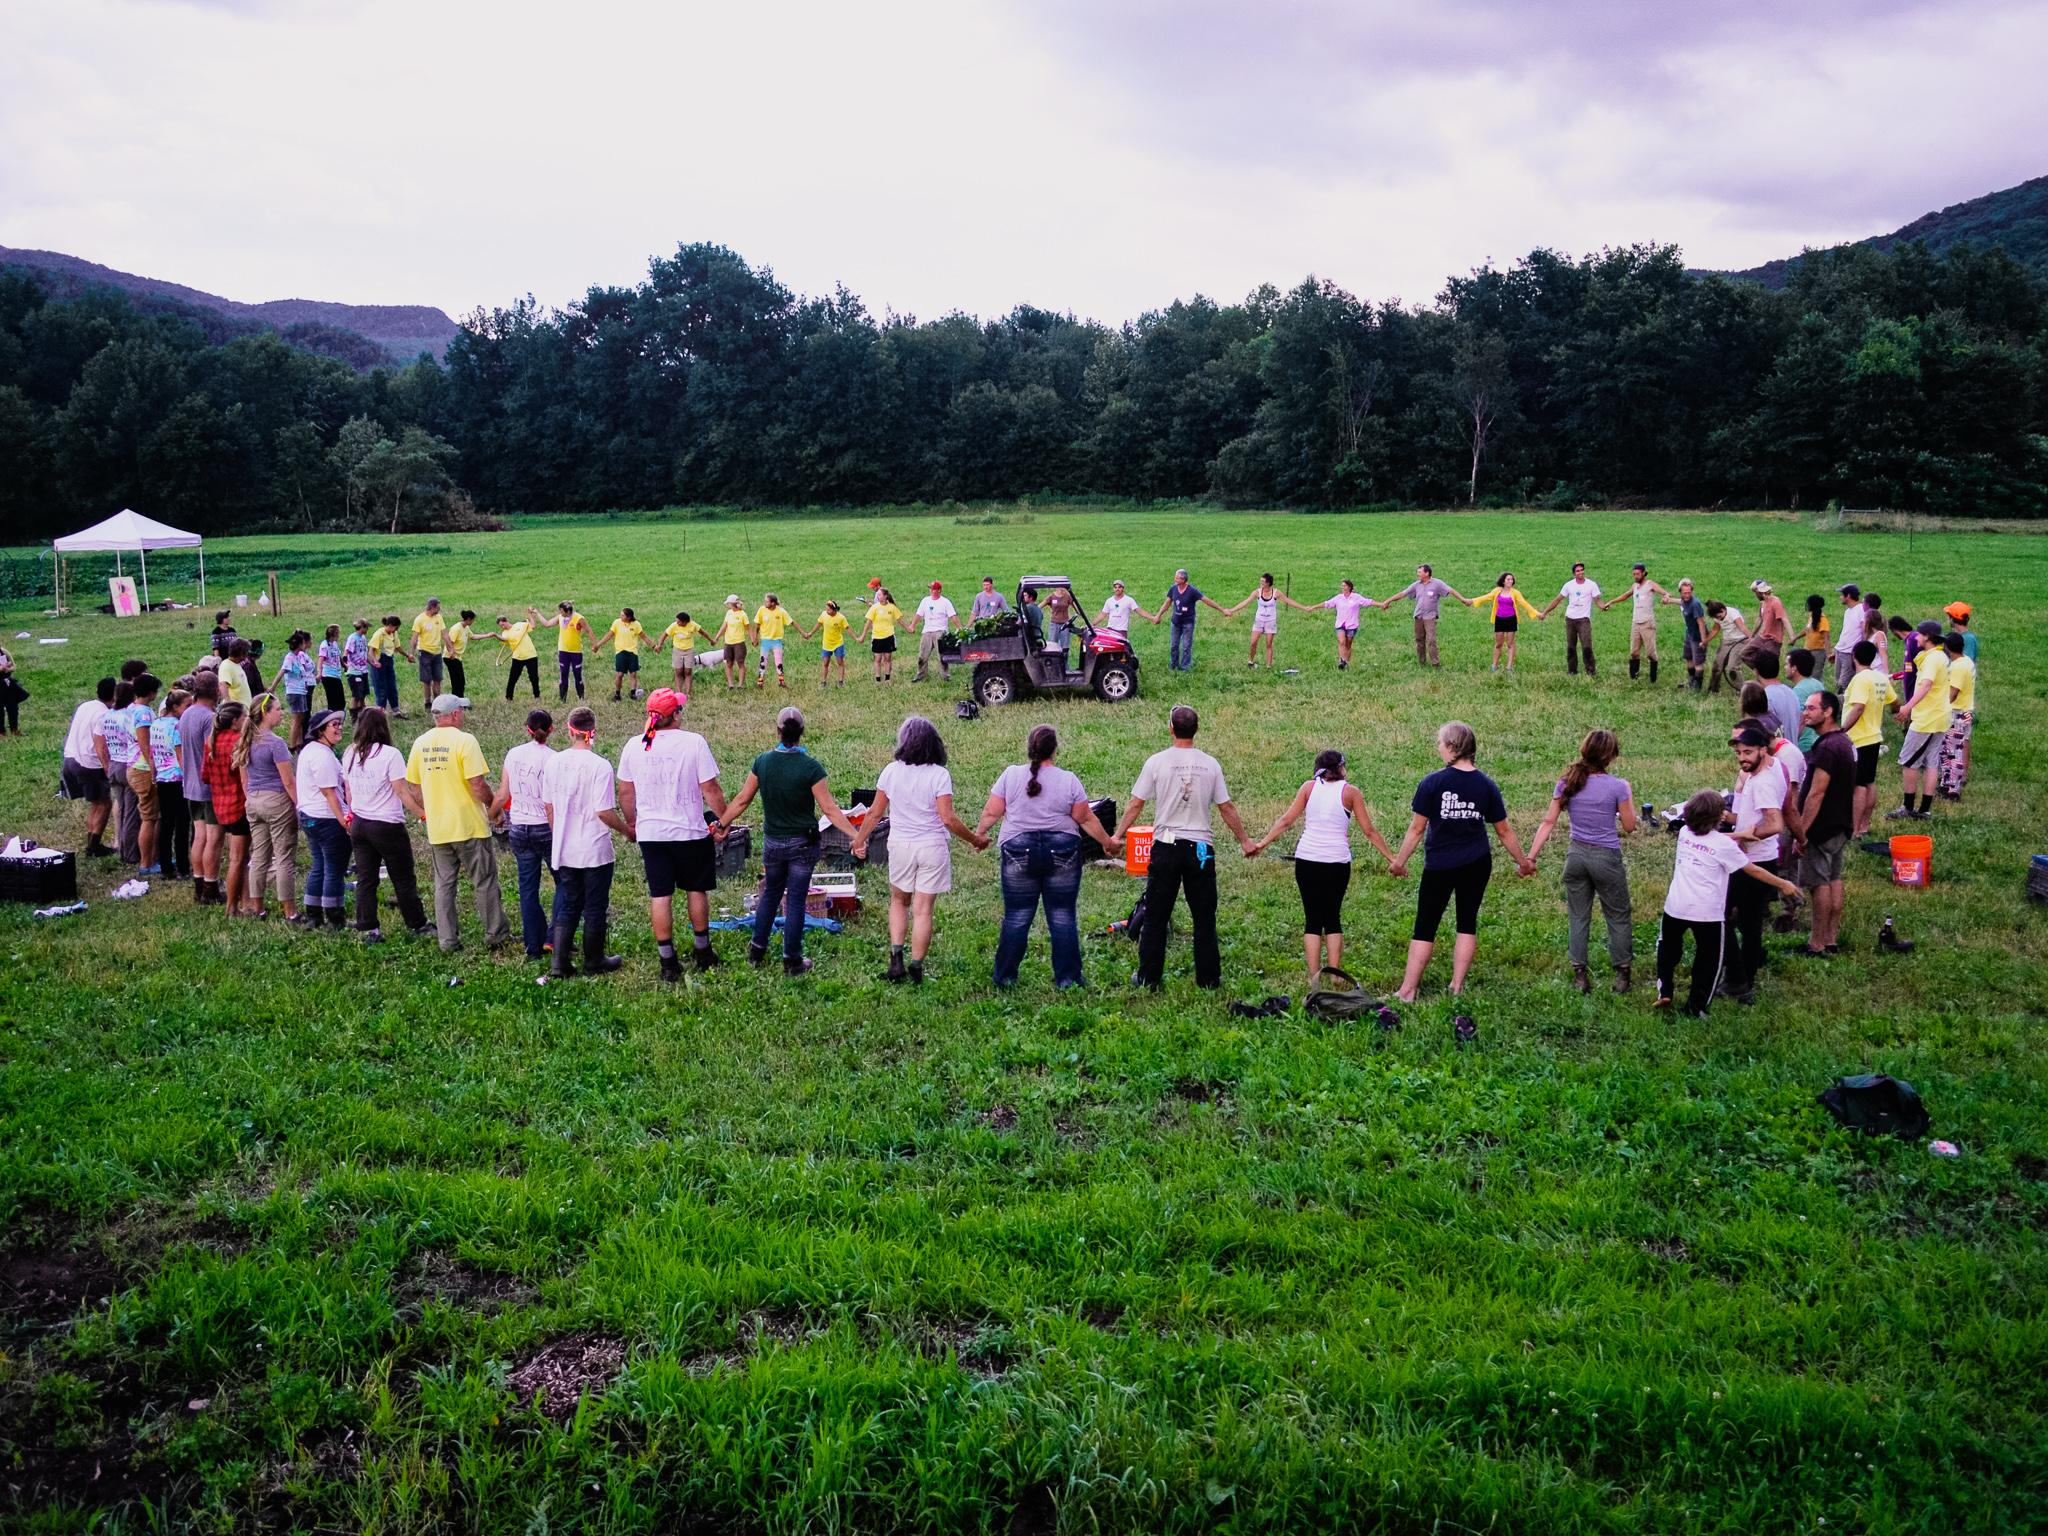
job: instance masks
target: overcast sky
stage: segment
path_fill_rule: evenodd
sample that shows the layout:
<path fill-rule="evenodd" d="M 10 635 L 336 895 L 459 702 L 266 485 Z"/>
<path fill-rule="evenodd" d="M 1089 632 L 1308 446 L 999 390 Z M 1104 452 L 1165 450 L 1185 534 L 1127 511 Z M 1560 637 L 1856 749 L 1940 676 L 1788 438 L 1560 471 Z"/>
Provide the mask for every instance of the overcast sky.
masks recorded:
<path fill-rule="evenodd" d="M 672 3 L 394 0 L 0 0 L 0 244 L 51 249 L 234 297 L 438 304 L 455 315 L 531 293 L 550 305 L 642 277 L 648 257 L 696 239 L 725 243 L 804 293 L 845 283 L 878 312 L 997 314 L 1022 301 L 1114 322 L 1198 291 L 1226 300 L 1315 272 L 1367 298 L 1429 299 L 1447 275 L 1544 245 L 1572 252 L 1637 241 L 1677 242 L 1693 265 L 1733 267 L 1890 229 L 1920 213 L 2048 172 L 2048 0 L 1690 0 L 1274 0 L 1181 4 L 1081 0 Z"/>

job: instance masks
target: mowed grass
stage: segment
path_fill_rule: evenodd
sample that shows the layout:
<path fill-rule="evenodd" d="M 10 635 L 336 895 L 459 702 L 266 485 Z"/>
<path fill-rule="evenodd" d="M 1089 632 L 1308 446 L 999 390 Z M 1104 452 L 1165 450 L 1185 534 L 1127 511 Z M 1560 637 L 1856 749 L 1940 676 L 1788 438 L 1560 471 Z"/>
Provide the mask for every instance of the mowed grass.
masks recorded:
<path fill-rule="evenodd" d="M 1660 514 L 1323 517 L 1039 510 L 1024 519 L 536 520 L 427 562 L 375 541 L 273 540 L 289 619 L 245 625 L 275 644 L 290 626 L 417 610 L 429 592 L 484 614 L 573 596 L 599 627 L 627 602 L 651 625 L 773 587 L 803 620 L 880 574 L 907 605 L 934 575 L 962 605 L 979 574 L 1070 573 L 1094 603 L 1118 574 L 1152 605 L 1177 564 L 1228 603 L 1270 568 L 1314 600 L 1347 575 L 1384 596 L 1423 558 L 1468 593 L 1511 566 L 1541 603 L 1581 557 L 1612 593 L 1635 558 L 1727 597 L 1766 575 L 1789 602 L 1857 578 L 1914 619 L 1967 596 L 1985 636 L 1975 775 L 1965 804 L 1938 810 L 1932 889 L 1893 889 L 1880 860 L 1855 854 L 1842 960 L 1770 965 L 1758 1005 L 1687 1023 L 1649 1012 L 1650 951 L 1672 849 L 1661 830 L 1632 841 L 1639 990 L 1593 996 L 1568 991 L 1558 840 L 1530 881 L 1497 864 L 1470 999 L 1478 1040 L 1456 1047 L 1441 961 L 1399 1032 L 1227 1015 L 1228 1000 L 1301 991 L 1298 902 L 1282 844 L 1257 862 L 1222 858 L 1224 992 L 1198 992 L 1179 940 L 1162 997 L 1130 992 L 1131 947 L 1101 934 L 1136 894 L 1120 872 L 1089 871 L 1082 894 L 1089 990 L 1055 997 L 1040 935 L 1014 994 L 988 986 L 1000 903 L 992 858 L 959 851 L 925 988 L 886 988 L 883 883 L 863 875 L 867 911 L 798 984 L 736 964 L 673 993 L 658 988 L 637 861 L 625 850 L 613 908 L 622 974 L 542 988 L 524 961 L 464 954 L 227 922 L 174 889 L 125 905 L 89 870 L 89 913 L 49 924 L 0 908 L 0 1198 L 12 1294 L 0 1385 L 0 1509 L 31 1529 L 591 1530 L 2022 1530 L 2048 1521 L 2048 1074 L 2042 1056 L 2048 937 L 2022 886 L 2048 816 L 2041 611 L 2048 543 L 2022 536 L 1830 534 L 1783 518 Z M 794 641 L 789 694 L 702 690 L 690 708 L 735 788 L 787 698 L 811 710 L 811 743 L 842 795 L 874 780 L 906 711 L 939 719 L 968 816 L 1036 720 L 1053 720 L 1090 792 L 1123 800 L 1173 701 L 1193 702 L 1255 835 L 1282 809 L 1321 747 L 1339 746 L 1391 839 L 1444 718 L 1470 720 L 1525 841 L 1585 728 L 1617 729 L 1637 797 L 1664 805 L 1728 780 L 1731 701 L 1684 694 L 1671 613 L 1662 686 L 1628 682 L 1624 609 L 1600 617 L 1598 681 L 1564 675 L 1561 621 L 1530 627 L 1513 677 L 1489 674 L 1487 620 L 1447 613 L 1442 674 L 1417 675 L 1406 609 L 1366 618 L 1353 671 L 1337 674 L 1326 623 L 1286 613 L 1277 675 L 1244 667 L 1249 622 L 1203 614 L 1195 673 L 1167 673 L 1164 629 L 1142 628 L 1143 698 L 1128 708 L 1061 700 L 953 720 L 965 683 L 816 689 L 814 650 Z M 134 653 L 171 676 L 200 651 L 207 615 L 51 620 L 18 606 L 0 622 L 71 643 L 10 642 L 35 696 L 0 773 L 4 828 L 73 842 L 70 808 L 50 799 L 66 717 L 91 680 Z M 1866 1069 L 1913 1081 L 1961 1159 L 1835 1129 L 1813 1097 L 1838 1074 Z M 1347 909 L 1350 967 L 1378 992 L 1396 984 L 1414 896 L 1363 852 Z M 472 666 L 476 727 L 496 767 L 527 705 L 502 703 L 502 661 Z M 293 553 L 354 544 L 376 559 L 292 575 Z M 1919 946 L 1908 959 L 1873 952 L 1885 913 Z M 640 718 L 600 701 L 607 749 Z"/>

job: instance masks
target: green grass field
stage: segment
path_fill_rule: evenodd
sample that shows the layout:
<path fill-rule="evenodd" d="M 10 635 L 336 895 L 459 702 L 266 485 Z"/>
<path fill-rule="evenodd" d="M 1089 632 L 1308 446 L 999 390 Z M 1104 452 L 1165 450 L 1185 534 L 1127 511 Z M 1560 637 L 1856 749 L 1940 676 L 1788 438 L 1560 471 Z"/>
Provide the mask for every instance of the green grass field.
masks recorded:
<path fill-rule="evenodd" d="M 1511 566 L 1541 603 L 1581 557 L 1612 593 L 1634 559 L 1728 597 L 1764 574 L 1789 601 L 1858 578 L 1914 619 L 1964 595 L 1985 638 L 1974 780 L 1965 804 L 1938 808 L 1932 889 L 1895 890 L 1880 859 L 1855 854 L 1842 960 L 1771 965 L 1757 1007 L 1677 1022 L 1632 997 L 1568 991 L 1558 840 L 1531 881 L 1498 863 L 1469 999 L 1479 1038 L 1455 1047 L 1443 955 L 1399 1033 L 1227 1015 L 1227 1001 L 1300 990 L 1299 904 L 1283 853 L 1223 861 L 1223 995 L 1198 992 L 1181 939 L 1161 997 L 1132 995 L 1128 944 L 1090 936 L 1086 993 L 1054 996 L 1041 933 L 1014 994 L 987 983 L 1000 906 L 992 858 L 959 850 L 926 987 L 883 987 L 885 891 L 863 875 L 867 911 L 798 983 L 736 964 L 673 993 L 658 987 L 637 861 L 626 851 L 613 907 L 622 974 L 540 989 L 529 964 L 465 953 L 225 921 L 178 889 L 117 905 L 106 869 L 86 873 L 89 913 L 48 924 L 0 907 L 0 1515 L 32 1529 L 1007 1531 L 1177 1530 L 2014 1531 L 2048 1524 L 2048 1067 L 2048 917 L 2022 894 L 2048 815 L 2048 662 L 2039 643 L 2048 541 L 2006 534 L 1838 534 L 1771 517 L 1653 514 L 1322 517 L 1038 509 L 1009 519 L 532 520 L 505 534 L 423 540 L 223 540 L 211 561 L 280 569 L 288 623 L 249 618 L 246 634 L 417 609 L 429 592 L 484 613 L 573 596 L 600 627 L 625 602 L 651 620 L 776 588 L 803 619 L 881 574 L 903 599 L 936 574 L 963 605 L 976 576 L 1055 568 L 1097 600 L 1117 574 L 1151 605 L 1178 563 L 1231 603 L 1268 567 L 1317 600 L 1345 574 L 1384 595 L 1424 559 L 1469 593 Z M 1729 702 L 1628 682 L 1621 608 L 1599 618 L 1600 679 L 1566 677 L 1561 620 L 1526 628 L 1519 671 L 1490 675 L 1486 619 L 1447 613 L 1441 675 L 1417 675 L 1406 609 L 1366 618 L 1353 671 L 1337 674 L 1324 621 L 1283 616 L 1280 676 L 1244 667 L 1249 620 L 1203 615 L 1194 674 L 1167 673 L 1165 628 L 1142 627 L 1143 698 L 1124 708 L 1064 700 L 953 720 L 965 684 L 819 689 L 803 644 L 789 695 L 702 691 L 690 709 L 735 788 L 786 696 L 811 710 L 811 744 L 841 793 L 872 782 L 907 711 L 939 719 L 968 816 L 1037 720 L 1053 720 L 1091 793 L 1124 797 L 1172 702 L 1193 702 L 1255 834 L 1286 804 L 1320 747 L 1337 746 L 1392 837 L 1444 718 L 1470 720 L 1525 841 L 1585 728 L 1612 726 L 1638 797 L 1664 805 L 1729 780 Z M 171 677 L 200 653 L 209 615 L 47 619 L 18 601 L 0 623 L 70 644 L 9 640 L 32 694 L 25 737 L 0 741 L 0 829 L 76 846 L 71 809 L 50 797 L 71 705 L 131 653 Z M 1842 1072 L 1909 1078 L 1962 1158 L 1836 1130 L 1813 1097 Z M 1397 984 L 1414 894 L 1364 857 L 1348 903 L 1349 967 L 1379 991 Z M 1646 830 L 1629 848 L 1644 983 L 1671 840 Z M 503 662 L 472 666 L 476 729 L 496 766 L 526 706 L 502 703 Z M 1126 915 L 1134 883 L 1091 870 L 1082 893 L 1084 931 Z M 1885 913 L 1919 946 L 1909 959 L 1873 952 Z M 604 701 L 601 743 L 614 749 L 638 712 Z M 169 560 L 152 564 L 156 596 L 191 595 Z"/>

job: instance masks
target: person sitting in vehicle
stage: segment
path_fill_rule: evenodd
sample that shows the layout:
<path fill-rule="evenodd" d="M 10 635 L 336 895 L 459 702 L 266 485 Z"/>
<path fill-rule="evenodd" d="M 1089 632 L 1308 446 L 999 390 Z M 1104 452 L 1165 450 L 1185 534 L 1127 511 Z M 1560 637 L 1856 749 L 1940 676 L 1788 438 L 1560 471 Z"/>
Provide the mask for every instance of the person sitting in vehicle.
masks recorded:
<path fill-rule="evenodd" d="M 1043 609 L 1039 606 L 1037 588 L 1027 586 L 1021 590 L 1020 613 L 1027 639 L 1031 648 L 1042 648 L 1045 644 Z"/>

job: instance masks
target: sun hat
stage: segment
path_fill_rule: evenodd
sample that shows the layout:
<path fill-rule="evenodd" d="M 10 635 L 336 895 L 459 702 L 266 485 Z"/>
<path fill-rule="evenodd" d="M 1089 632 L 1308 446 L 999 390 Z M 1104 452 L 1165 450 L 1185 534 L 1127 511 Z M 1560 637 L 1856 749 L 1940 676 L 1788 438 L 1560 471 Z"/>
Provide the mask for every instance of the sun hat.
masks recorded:
<path fill-rule="evenodd" d="M 1966 620 L 1972 613 L 1971 605 L 1964 602 L 1956 601 L 1946 606 L 1943 611 L 1950 619 L 1958 621 Z"/>
<path fill-rule="evenodd" d="M 1750 583 L 1752 592 L 1758 595 L 1769 595 L 1773 589 L 1767 581 L 1758 578 Z"/>
<path fill-rule="evenodd" d="M 340 721 L 344 718 L 342 711 L 323 709 L 313 713 L 306 728 L 308 737 L 315 737 L 330 724 Z"/>

